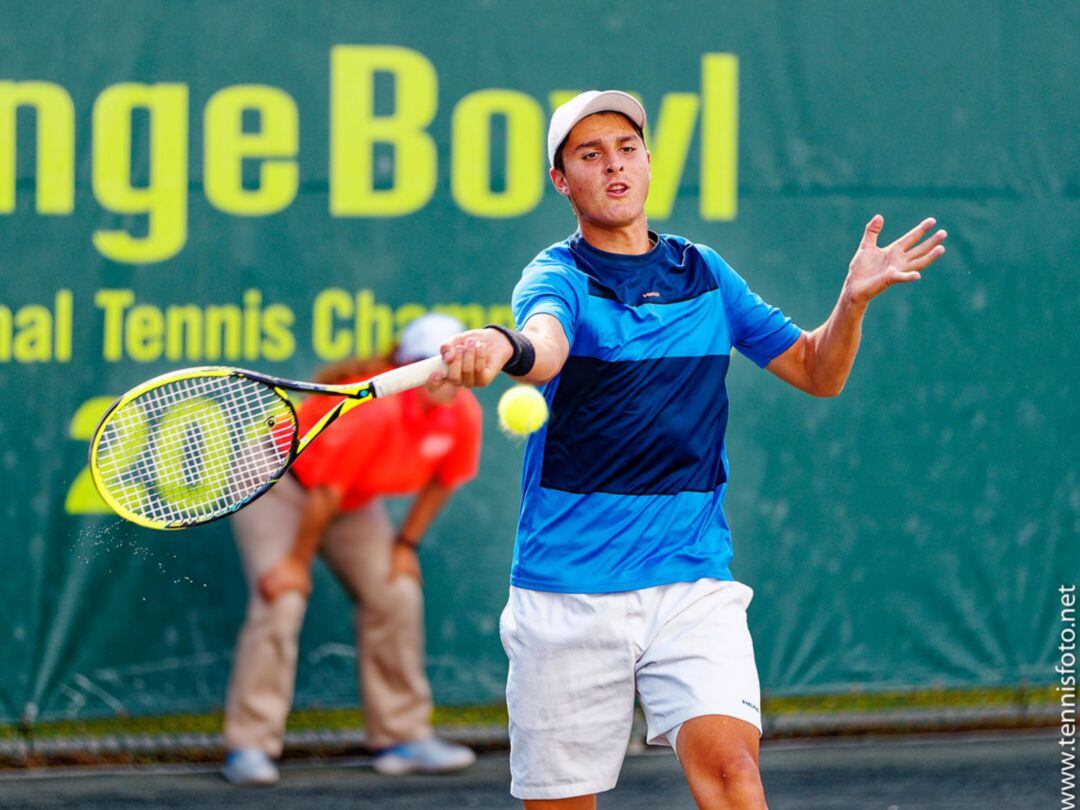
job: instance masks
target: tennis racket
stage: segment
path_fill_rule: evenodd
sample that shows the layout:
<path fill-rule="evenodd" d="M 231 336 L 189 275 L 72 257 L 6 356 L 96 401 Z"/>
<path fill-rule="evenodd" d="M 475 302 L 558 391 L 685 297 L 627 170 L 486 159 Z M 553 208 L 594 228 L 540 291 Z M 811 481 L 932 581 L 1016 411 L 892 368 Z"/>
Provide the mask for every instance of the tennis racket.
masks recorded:
<path fill-rule="evenodd" d="M 423 385 L 432 373 L 447 369 L 440 357 L 436 357 L 393 369 L 362 383 L 325 385 L 287 380 L 231 367 L 211 366 L 183 369 L 155 377 L 124 394 L 108 410 L 94 431 L 89 452 L 92 480 L 104 500 L 120 517 L 152 529 L 180 529 L 217 520 L 252 502 L 272 486 L 311 442 L 338 418 L 362 403 Z M 296 411 L 284 390 L 345 397 L 300 438 Z"/>

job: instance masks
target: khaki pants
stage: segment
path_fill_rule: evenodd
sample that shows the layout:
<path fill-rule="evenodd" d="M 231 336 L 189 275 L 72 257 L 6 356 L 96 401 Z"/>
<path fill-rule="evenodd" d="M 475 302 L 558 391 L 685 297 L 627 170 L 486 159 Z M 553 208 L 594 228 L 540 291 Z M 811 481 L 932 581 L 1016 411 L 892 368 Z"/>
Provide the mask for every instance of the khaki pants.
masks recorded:
<path fill-rule="evenodd" d="M 372 747 L 384 747 L 431 736 L 432 696 L 424 669 L 423 597 L 419 583 L 408 577 L 397 577 L 393 583 L 387 582 L 394 531 L 380 502 L 337 516 L 326 531 L 320 553 L 357 604 L 356 627 L 362 701 L 365 710 L 367 741 Z M 288 474 L 274 488 L 231 519 L 248 586 L 248 608 L 238 641 L 226 703 L 224 733 L 226 749 L 257 748 L 276 758 L 281 754 L 286 721 L 294 690 L 299 636 L 308 600 L 293 590 L 269 604 L 258 595 L 257 580 L 291 549 L 307 492 Z"/>

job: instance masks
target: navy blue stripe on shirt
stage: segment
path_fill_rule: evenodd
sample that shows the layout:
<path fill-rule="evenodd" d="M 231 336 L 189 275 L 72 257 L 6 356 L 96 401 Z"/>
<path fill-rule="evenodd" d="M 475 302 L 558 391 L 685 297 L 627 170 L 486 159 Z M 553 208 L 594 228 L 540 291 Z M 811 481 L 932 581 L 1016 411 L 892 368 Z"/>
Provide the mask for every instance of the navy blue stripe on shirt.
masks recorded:
<path fill-rule="evenodd" d="M 598 492 L 634 495 L 662 495 L 690 491 L 711 492 L 727 480 L 723 457 L 723 439 L 729 413 L 725 379 L 730 358 L 727 354 L 616 361 L 605 361 L 590 357 L 570 356 L 561 371 L 546 432 L 540 485 L 546 488 L 578 493 Z"/>
<path fill-rule="evenodd" d="M 659 269 L 649 268 L 651 272 L 635 268 L 635 262 L 640 263 L 643 257 L 634 255 L 602 254 L 581 240 L 571 252 L 577 269 L 589 278 L 588 291 L 591 296 L 618 301 L 630 307 L 636 307 L 648 304 L 672 304 L 691 300 L 719 288 L 715 275 L 699 252 L 688 244 L 676 245 L 663 244 L 653 251 L 669 259 Z M 619 261 L 628 267 L 623 273 L 612 272 L 607 263 L 596 261 L 596 255 L 605 255 L 608 262 Z"/>

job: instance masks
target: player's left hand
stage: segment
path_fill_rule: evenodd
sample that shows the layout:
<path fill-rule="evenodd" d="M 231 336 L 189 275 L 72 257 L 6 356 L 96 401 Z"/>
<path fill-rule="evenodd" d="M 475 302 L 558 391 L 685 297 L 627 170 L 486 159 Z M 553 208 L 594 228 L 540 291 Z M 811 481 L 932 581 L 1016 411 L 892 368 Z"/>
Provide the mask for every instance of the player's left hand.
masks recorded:
<path fill-rule="evenodd" d="M 422 577 L 419 559 L 416 549 L 402 543 L 394 543 L 392 547 L 390 569 L 387 582 L 392 582 L 400 576 L 411 577 L 422 585 Z"/>
<path fill-rule="evenodd" d="M 884 225 L 884 218 L 880 214 L 874 216 L 867 225 L 861 242 L 849 266 L 849 271 L 845 284 L 845 290 L 854 303 L 864 304 L 892 285 L 916 281 L 921 278 L 921 272 L 945 253 L 945 247 L 941 244 L 948 234 L 940 229 L 927 239 L 922 239 L 936 223 L 936 219 L 928 218 L 892 243 L 884 247 L 878 247 L 877 239 Z"/>

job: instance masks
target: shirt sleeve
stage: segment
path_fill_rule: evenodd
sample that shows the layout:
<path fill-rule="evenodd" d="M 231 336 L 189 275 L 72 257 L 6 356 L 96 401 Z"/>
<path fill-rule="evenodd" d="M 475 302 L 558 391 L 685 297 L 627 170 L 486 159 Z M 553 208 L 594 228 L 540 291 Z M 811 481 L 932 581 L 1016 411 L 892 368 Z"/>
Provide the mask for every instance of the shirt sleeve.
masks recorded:
<path fill-rule="evenodd" d="M 738 351 L 762 368 L 793 345 L 803 331 L 777 308 L 769 305 L 750 289 L 746 281 L 720 257 L 713 252 L 713 258 L 716 264 L 733 344 Z"/>
<path fill-rule="evenodd" d="M 521 329 L 532 316 L 539 314 L 546 314 L 557 318 L 562 326 L 568 342 L 572 347 L 575 329 L 581 309 L 581 291 L 571 277 L 573 270 L 555 262 L 535 261 L 526 267 L 513 293 L 512 305 L 516 326 Z"/>
<path fill-rule="evenodd" d="M 434 479 L 443 486 L 452 489 L 458 487 L 476 477 L 479 465 L 482 431 L 482 410 L 474 395 L 466 390 L 458 393 L 458 399 L 462 401 L 458 407 L 458 424 L 456 425 L 454 446 L 440 462 L 435 472 Z"/>

